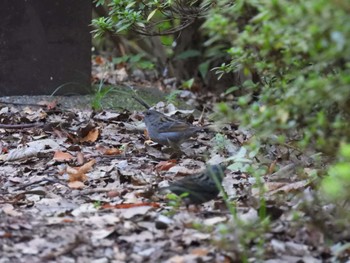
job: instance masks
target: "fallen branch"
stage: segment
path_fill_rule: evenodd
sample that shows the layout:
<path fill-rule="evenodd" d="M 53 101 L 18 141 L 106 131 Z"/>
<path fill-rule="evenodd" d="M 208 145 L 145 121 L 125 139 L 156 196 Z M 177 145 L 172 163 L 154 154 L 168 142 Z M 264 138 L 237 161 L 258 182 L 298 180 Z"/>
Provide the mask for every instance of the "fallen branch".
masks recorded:
<path fill-rule="evenodd" d="M 44 126 L 44 123 L 24 123 L 22 124 L 0 124 L 0 128 L 5 129 L 20 129 L 27 128 L 40 127 Z"/>
<path fill-rule="evenodd" d="M 43 178 L 43 179 L 36 181 L 25 184 L 21 186 L 14 190 L 16 190 L 16 191 L 25 189 L 26 188 L 29 186 L 36 184 L 41 184 L 39 183 L 45 182 L 58 183 L 67 187 L 69 186 L 65 183 L 60 181 L 61 180 L 47 178 Z"/>

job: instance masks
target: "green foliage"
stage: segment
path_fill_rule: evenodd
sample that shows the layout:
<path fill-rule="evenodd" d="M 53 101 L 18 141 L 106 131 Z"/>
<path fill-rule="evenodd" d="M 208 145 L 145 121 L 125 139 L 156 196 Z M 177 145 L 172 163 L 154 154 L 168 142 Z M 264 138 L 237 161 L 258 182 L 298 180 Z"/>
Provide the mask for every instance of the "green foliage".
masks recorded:
<path fill-rule="evenodd" d="M 154 0 L 152 1 L 138 1 L 116 0 L 95 0 L 95 6 L 103 5 L 107 5 L 109 10 L 108 17 L 93 19 L 92 24 L 96 29 L 93 32 L 95 36 L 101 36 L 105 31 L 109 31 L 117 33 L 121 33 L 133 28 L 134 30 L 137 26 L 138 29 L 146 28 L 150 21 L 162 20 L 160 23 L 157 23 L 156 29 L 163 30 L 171 26 L 168 20 L 163 20 L 163 11 L 170 7 L 175 2 L 171 0 L 165 1 Z"/>
<path fill-rule="evenodd" d="M 92 32 L 95 33 L 95 36 L 100 36 L 107 30 L 117 32 L 121 32 L 126 30 L 131 27 L 135 23 L 142 23 L 144 20 L 141 14 L 141 10 L 146 6 L 142 5 L 142 6 L 137 5 L 138 1 L 104 1 L 98 0 L 100 1 L 96 1 L 96 5 L 102 5 L 107 4 L 109 7 L 109 12 L 108 17 L 102 17 L 97 19 L 93 19 L 92 24 L 97 29 Z"/>
<path fill-rule="evenodd" d="M 328 176 L 323 179 L 321 186 L 321 188 L 328 198 L 336 200 L 348 200 L 350 197 L 349 191 L 348 190 L 350 186 L 350 144 L 342 144 L 340 148 L 339 155 L 339 162 L 331 166 L 328 171 Z"/>
<path fill-rule="evenodd" d="M 132 68 L 144 69 L 148 69 L 149 70 L 154 69 L 155 66 L 154 63 L 146 59 L 144 59 L 144 55 L 142 54 L 137 54 L 135 55 L 125 55 L 121 57 L 119 57 L 113 58 L 112 62 L 115 64 L 126 63 Z"/>
<path fill-rule="evenodd" d="M 232 1 L 221 0 L 217 2 L 216 7 L 212 8 L 204 26 L 208 32 L 212 43 L 218 42 L 223 39 L 232 40 L 226 51 L 232 57 L 231 62 L 223 65 L 215 69 L 219 76 L 228 72 L 240 72 L 247 76 L 255 76 L 254 81 L 246 81 L 242 87 L 244 95 L 238 99 L 239 108 L 232 112 L 234 118 L 246 126 L 253 128 L 262 135 L 268 136 L 273 133 L 298 129 L 302 134 L 301 146 L 305 146 L 314 141 L 318 147 L 324 150 L 334 151 L 338 145 L 339 139 L 344 138 L 348 140 L 350 136 L 350 126 L 346 123 L 349 116 L 350 80 L 350 46 L 347 40 L 350 39 L 350 3 L 346 0 L 333 1 L 323 0 L 315 0 L 305 1 L 297 0 L 289 1 L 285 0 L 275 1 L 238 0 L 233 5 Z"/>
<path fill-rule="evenodd" d="M 148 36 L 159 37 L 160 41 L 163 45 L 163 52 L 157 52 L 148 48 L 143 48 L 148 46 L 147 38 L 139 39 L 130 46 L 137 46 L 147 52 L 149 56 L 158 58 L 161 54 L 163 60 L 172 65 L 176 66 L 178 60 L 187 60 L 195 58 L 196 63 L 192 66 L 197 66 L 201 77 L 205 79 L 213 63 L 224 57 L 228 57 L 225 51 L 228 47 L 221 42 L 228 42 L 221 39 L 218 43 L 214 42 L 210 39 L 202 44 L 204 48 L 199 48 L 197 43 L 187 46 L 187 49 L 174 49 L 176 42 L 181 43 L 192 36 L 187 36 L 182 30 L 194 22 L 199 24 L 208 8 L 213 3 L 209 2 L 200 4 L 200 1 L 195 0 L 191 1 L 176 1 L 172 0 L 164 1 L 156 0 L 152 1 L 98 0 L 93 1 L 96 6 L 103 6 L 108 13 L 105 17 L 100 17 L 93 19 L 92 25 L 95 29 L 92 31 L 95 37 L 102 37 L 106 31 L 120 35 L 124 34 L 128 36 L 128 44 L 135 37 L 135 33 Z M 180 79 L 189 76 L 185 73 L 179 74 L 173 73 Z M 175 72 L 181 72 L 186 71 L 186 67 L 182 68 L 176 68 Z M 145 42 L 146 44 L 140 44 L 140 42 Z"/>
<path fill-rule="evenodd" d="M 99 85 L 96 90 L 93 98 L 91 103 L 92 105 L 92 109 L 97 110 L 102 110 L 103 108 L 102 103 L 102 99 L 105 98 L 108 93 L 112 91 L 113 88 L 111 87 L 103 87 L 103 83 L 102 80 L 101 80 Z"/>
<path fill-rule="evenodd" d="M 182 87 L 185 89 L 191 89 L 193 85 L 195 80 L 193 79 L 195 78 L 192 78 L 186 81 L 183 81 L 182 83 Z"/>
<path fill-rule="evenodd" d="M 93 207 L 97 209 L 101 208 L 102 204 L 100 200 L 96 201 L 93 202 Z"/>
<path fill-rule="evenodd" d="M 232 162 L 231 166 L 230 164 L 229 169 L 234 171 L 249 172 L 253 172 L 254 175 L 259 167 L 256 163 L 253 162 L 254 157 L 256 156 L 259 150 L 258 146 L 255 150 L 250 150 L 250 151 L 245 147 L 241 147 L 239 151 L 234 155 L 228 158 L 228 160 Z M 264 170 L 263 173 L 258 175 L 260 176 L 262 175 L 266 172 Z"/>
<path fill-rule="evenodd" d="M 170 92 L 165 98 L 167 102 L 167 104 L 171 104 L 178 105 L 178 100 L 177 98 L 180 93 L 181 95 L 181 90 L 174 90 Z"/>
<path fill-rule="evenodd" d="M 167 211 L 166 214 L 168 216 L 172 216 L 176 214 L 179 210 L 181 206 L 183 203 L 183 198 L 187 197 L 190 194 L 188 193 L 184 193 L 179 196 L 173 193 L 170 193 L 166 196 L 169 201 L 168 204 L 171 208 L 171 210 Z"/>
<path fill-rule="evenodd" d="M 227 144 L 229 143 L 225 136 L 223 134 L 219 133 L 217 133 L 214 138 L 214 151 L 221 152 L 225 152 Z"/>
<path fill-rule="evenodd" d="M 175 55 L 175 59 L 182 60 L 180 59 L 185 59 L 189 58 L 198 57 L 202 54 L 197 50 L 189 49 L 191 50 L 187 50 L 181 53 L 176 56 Z"/>

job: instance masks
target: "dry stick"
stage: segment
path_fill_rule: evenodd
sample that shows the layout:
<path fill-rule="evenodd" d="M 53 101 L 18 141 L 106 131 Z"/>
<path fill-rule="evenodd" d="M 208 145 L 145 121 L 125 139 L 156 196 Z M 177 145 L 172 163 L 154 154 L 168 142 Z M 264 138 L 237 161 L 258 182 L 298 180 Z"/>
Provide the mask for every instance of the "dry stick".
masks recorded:
<path fill-rule="evenodd" d="M 68 243 L 64 246 L 57 248 L 57 251 L 53 251 L 42 256 L 41 258 L 46 261 L 50 260 L 54 260 L 56 258 L 70 253 L 80 245 L 87 242 L 85 240 L 77 235 L 76 235 L 74 240 L 72 242 Z"/>
<path fill-rule="evenodd" d="M 13 198 L 12 196 L 11 199 L 13 200 L 3 199 L 5 201 L 2 201 L 1 199 L 0 204 L 7 204 L 5 203 L 12 204 L 18 204 L 18 202 L 22 199 L 24 199 L 25 195 L 29 194 L 36 195 L 41 195 L 45 196 L 47 193 L 45 191 L 41 190 L 33 190 L 31 191 L 27 191 L 16 194 Z"/>
<path fill-rule="evenodd" d="M 37 181 L 31 182 L 21 186 L 14 190 L 22 190 L 28 187 L 29 186 L 36 184 L 41 184 L 39 183 L 45 182 L 58 183 L 67 187 L 69 187 L 65 183 L 55 179 L 44 178 L 42 179 Z"/>
<path fill-rule="evenodd" d="M 79 196 L 84 195 L 89 195 L 97 193 L 102 193 L 109 192 L 115 190 L 115 188 L 96 188 L 92 189 L 86 189 L 82 190 L 79 192 Z"/>
<path fill-rule="evenodd" d="M 0 128 L 5 129 L 20 129 L 27 128 L 40 127 L 44 126 L 44 123 L 25 123 L 27 124 L 23 123 L 25 124 L 0 124 Z"/>
<path fill-rule="evenodd" d="M 46 107 L 46 105 L 35 104 L 29 103 L 23 103 L 11 102 L 1 101 L 0 99 L 0 104 L 10 105 L 21 106 L 26 106 L 41 107 Z"/>

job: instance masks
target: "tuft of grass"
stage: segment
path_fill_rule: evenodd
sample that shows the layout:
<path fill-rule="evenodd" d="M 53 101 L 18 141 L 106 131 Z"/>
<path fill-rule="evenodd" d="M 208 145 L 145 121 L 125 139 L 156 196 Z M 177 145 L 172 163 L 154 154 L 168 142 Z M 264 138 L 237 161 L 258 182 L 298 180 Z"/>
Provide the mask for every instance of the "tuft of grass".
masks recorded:
<path fill-rule="evenodd" d="M 101 80 L 98 87 L 97 88 L 91 103 L 93 105 L 91 105 L 93 110 L 99 111 L 103 109 L 102 102 L 103 98 L 105 98 L 108 93 L 112 91 L 113 88 L 111 87 L 104 87 L 103 82 L 102 80 Z"/>
<path fill-rule="evenodd" d="M 102 204 L 101 201 L 94 201 L 93 203 L 93 207 L 97 209 L 101 208 Z"/>
<path fill-rule="evenodd" d="M 169 200 L 168 205 L 169 207 L 170 205 L 171 209 L 165 213 L 168 216 L 172 216 L 176 214 L 179 210 L 181 206 L 183 203 L 183 198 L 187 197 L 190 194 L 188 193 L 184 193 L 179 196 L 173 193 L 170 193 L 165 197 Z"/>
<path fill-rule="evenodd" d="M 179 103 L 178 102 L 177 96 L 181 93 L 181 90 L 172 90 L 170 94 L 165 97 L 167 104 L 171 104 L 170 103 L 175 105 L 176 107 Z"/>

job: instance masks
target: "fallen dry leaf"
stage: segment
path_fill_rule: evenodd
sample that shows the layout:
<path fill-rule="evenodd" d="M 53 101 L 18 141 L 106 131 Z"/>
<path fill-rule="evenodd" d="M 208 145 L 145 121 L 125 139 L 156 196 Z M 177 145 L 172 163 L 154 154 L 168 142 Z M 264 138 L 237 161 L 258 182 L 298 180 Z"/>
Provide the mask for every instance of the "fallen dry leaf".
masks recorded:
<path fill-rule="evenodd" d="M 80 139 L 80 142 L 95 142 L 97 140 L 100 133 L 99 128 L 95 128 L 91 130 L 90 130 L 86 136 L 85 137 Z"/>
<path fill-rule="evenodd" d="M 101 154 L 106 155 L 118 155 L 123 153 L 123 151 L 117 148 L 107 148 L 103 146 L 99 145 L 97 145 L 96 148 Z"/>
<path fill-rule="evenodd" d="M 101 65 L 105 64 L 105 59 L 103 57 L 99 56 L 95 56 L 95 59 L 94 60 L 96 64 Z"/>
<path fill-rule="evenodd" d="M 80 167 L 73 167 L 67 166 L 66 168 L 66 172 L 69 176 L 69 181 L 72 182 L 76 181 L 85 182 L 87 179 L 86 173 L 90 171 L 92 167 L 96 162 L 94 159 L 92 160 Z"/>
<path fill-rule="evenodd" d="M 101 207 L 104 209 L 108 209 L 112 208 L 119 209 L 127 209 L 135 207 L 149 206 L 157 208 L 158 208 L 161 206 L 157 203 L 135 203 L 133 204 L 119 204 L 113 205 L 109 204 L 105 204 Z"/>
<path fill-rule="evenodd" d="M 335 236 L 341 245 L 346 245 L 346 240 L 338 234 L 347 236 L 346 227 L 334 230 L 336 205 L 315 198 L 317 189 L 309 186 L 305 178 L 311 178 L 323 170 L 314 163 L 310 166 L 298 161 L 297 166 L 290 164 L 297 159 L 286 160 L 288 154 L 271 146 L 264 144 L 256 158 L 249 157 L 253 164 L 269 169 L 269 174 L 263 176 L 265 203 L 259 203 L 261 196 L 254 194 L 257 179 L 251 173 L 228 169 L 223 184 L 224 190 L 237 209 L 236 217 L 245 222 L 244 227 L 240 227 L 225 205 L 220 195 L 215 201 L 199 205 L 197 210 L 188 209 L 181 203 L 181 207 L 171 206 L 158 190 L 170 180 L 202 171 L 207 164 L 219 163 L 228 159 L 254 135 L 251 131 L 242 130 L 238 124 L 226 124 L 217 131 L 225 136 L 225 150 L 216 148 L 215 133 L 201 131 L 196 139 L 187 141 L 181 145 L 184 155 L 172 160 L 165 147 L 160 147 L 155 143 L 145 147 L 143 132 L 145 128 L 140 112 L 106 111 L 96 114 L 88 109 L 69 109 L 45 112 L 50 107 L 32 107 L 24 110 L 20 107 L 0 105 L 1 123 L 44 122 L 45 126 L 31 129 L 11 130 L 0 128 L 0 149 L 17 150 L 18 145 L 26 145 L 33 150 L 34 155 L 25 155 L 23 160 L 15 162 L 0 161 L 0 212 L 1 222 L 0 237 L 1 259 L 5 262 L 32 262 L 39 256 L 52 255 L 51 261 L 72 262 L 78 258 L 85 262 L 235 262 L 241 262 L 241 248 L 239 242 L 243 239 L 247 262 L 252 262 L 275 259 L 279 262 L 293 261 L 313 262 L 317 259 L 338 259 L 340 254 L 330 248 Z M 105 76 L 106 81 L 117 81 L 114 64 L 109 58 L 102 62 L 109 67 L 107 74 L 102 70 L 93 72 L 93 76 Z M 213 108 L 208 102 L 208 97 L 216 101 L 215 97 L 207 94 L 197 101 L 204 107 L 209 106 L 199 121 L 209 128 L 207 115 Z M 259 216 L 264 210 L 270 218 L 269 228 L 262 224 Z M 163 110 L 173 113 L 178 110 L 172 105 L 167 108 L 164 102 L 157 104 Z M 298 152 L 297 158 L 308 160 L 313 153 Z M 76 167 L 70 167 L 58 160 L 72 160 L 73 154 Z M 346 259 L 348 252 L 345 248 L 337 248 L 342 250 L 341 255 Z M 96 145 L 97 139 L 104 146 Z M 331 204 L 330 210 L 322 209 Z M 95 167 L 95 155 L 99 165 Z M 309 202 L 319 200 L 322 204 Z M 106 155 L 121 155 L 112 158 Z M 258 241 L 264 237 L 263 244 Z M 196 119 L 189 121 L 196 124 Z M 89 184 L 84 183 L 88 178 Z M 303 205 L 300 211 L 301 200 Z"/>
<path fill-rule="evenodd" d="M 82 181 L 75 180 L 75 178 L 70 179 L 72 180 L 72 181 L 68 183 L 68 186 L 73 189 L 82 189 L 86 187 Z M 74 180 L 76 181 L 73 181 Z"/>
<path fill-rule="evenodd" d="M 178 160 L 172 159 L 171 160 L 163 161 L 159 162 L 156 166 L 156 170 L 159 171 L 167 171 L 172 167 L 176 165 L 177 161 Z"/>
<path fill-rule="evenodd" d="M 22 215 L 22 213 L 14 209 L 14 206 L 10 204 L 4 204 L 0 206 L 0 209 L 6 214 L 14 217 L 18 217 Z"/>
<path fill-rule="evenodd" d="M 97 160 L 93 159 L 91 160 L 87 163 L 80 167 L 75 167 L 75 169 L 78 168 L 78 171 L 84 173 L 85 173 L 91 170 L 93 165 L 97 162 L 95 161 Z"/>
<path fill-rule="evenodd" d="M 201 248 L 196 248 L 192 250 L 191 249 L 191 254 L 202 257 L 202 256 L 206 256 L 209 252 L 207 249 Z"/>
<path fill-rule="evenodd" d="M 302 181 L 295 182 L 293 183 L 287 184 L 275 190 L 269 192 L 268 194 L 272 195 L 278 193 L 282 192 L 287 193 L 295 191 L 302 189 L 305 189 L 310 183 L 310 181 L 308 180 L 304 180 Z"/>
<path fill-rule="evenodd" d="M 54 155 L 53 159 L 57 161 L 68 161 L 74 158 L 71 154 L 67 152 L 57 151 L 56 151 Z"/>
<path fill-rule="evenodd" d="M 84 159 L 84 154 L 83 153 L 79 151 L 77 154 L 77 164 L 79 165 L 83 165 L 85 158 Z"/>
<path fill-rule="evenodd" d="M 151 210 L 153 206 L 137 206 L 133 207 L 125 209 L 121 209 L 122 213 L 121 214 L 124 219 L 130 219 L 135 216 L 138 215 L 144 215 L 149 211 Z"/>

